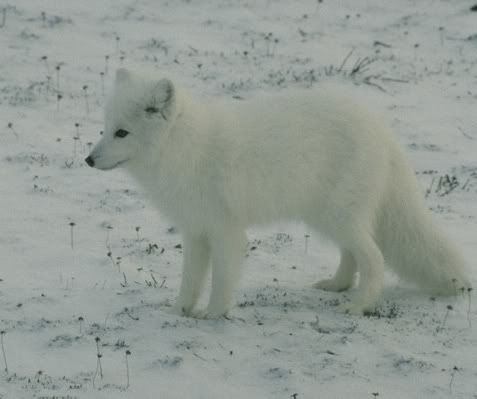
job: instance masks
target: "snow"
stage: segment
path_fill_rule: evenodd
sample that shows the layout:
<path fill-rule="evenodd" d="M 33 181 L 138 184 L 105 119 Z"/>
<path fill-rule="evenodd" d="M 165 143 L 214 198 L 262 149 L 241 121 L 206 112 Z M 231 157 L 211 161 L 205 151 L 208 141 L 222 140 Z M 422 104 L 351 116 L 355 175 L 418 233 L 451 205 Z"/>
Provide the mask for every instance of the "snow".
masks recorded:
<path fill-rule="evenodd" d="M 475 262 L 477 238 L 477 140 L 475 112 L 477 93 L 476 17 L 469 2 L 437 0 L 364 1 L 208 0 L 30 1 L 5 2 L 0 17 L 0 163 L 0 221 L 0 329 L 6 360 L 0 348 L 0 398 L 404 398 L 477 398 L 477 312 L 472 293 L 462 293 L 456 298 L 431 298 L 387 275 L 385 292 L 379 311 L 365 318 L 339 314 L 334 307 L 348 296 L 311 289 L 312 283 L 333 273 L 339 260 L 335 246 L 300 224 L 287 224 L 249 230 L 249 250 L 235 307 L 227 320 L 194 320 L 171 315 L 168 310 L 178 291 L 182 253 L 180 234 L 145 201 L 140 189 L 121 170 L 102 174 L 82 162 L 102 129 L 102 108 L 115 68 L 151 69 L 162 75 L 173 75 L 199 96 L 249 97 L 260 91 L 272 92 L 293 87 L 313 88 L 329 78 L 356 84 L 356 92 L 379 113 L 384 111 L 412 162 L 436 218 L 460 247 L 468 260 L 472 282 L 477 285 Z M 365 69 L 351 74 L 353 66 L 367 56 L 374 61 Z M 97 373 L 97 337 L 103 376 Z M 129 383 L 127 387 L 126 355 L 128 349 Z"/>

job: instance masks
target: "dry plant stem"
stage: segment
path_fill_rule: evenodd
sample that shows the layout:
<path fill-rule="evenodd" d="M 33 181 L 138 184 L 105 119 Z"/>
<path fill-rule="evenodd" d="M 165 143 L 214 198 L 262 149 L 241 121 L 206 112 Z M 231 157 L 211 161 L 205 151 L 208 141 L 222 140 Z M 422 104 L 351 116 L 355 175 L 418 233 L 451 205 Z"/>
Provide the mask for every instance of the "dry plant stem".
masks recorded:
<path fill-rule="evenodd" d="M 105 96 L 105 91 L 104 76 L 104 72 L 101 72 L 100 74 L 101 82 L 102 96 Z"/>
<path fill-rule="evenodd" d="M 129 373 L 128 358 L 126 355 L 126 365 L 127 377 L 127 381 L 126 388 L 129 388 L 130 384 Z"/>
<path fill-rule="evenodd" d="M 77 142 L 78 138 L 77 137 L 73 137 L 74 143 L 73 159 L 74 158 L 76 158 L 77 152 Z"/>
<path fill-rule="evenodd" d="M 57 92 L 60 93 L 60 66 L 57 66 L 56 69 L 56 78 L 57 88 Z"/>
<path fill-rule="evenodd" d="M 12 132 L 18 140 L 19 137 L 16 131 L 13 126 L 13 123 L 9 122 L 11 123 L 8 123 L 8 127 L 11 132 L 12 130 Z"/>
<path fill-rule="evenodd" d="M 307 254 L 308 250 L 308 240 L 310 236 L 311 235 L 307 234 L 305 236 L 305 254 Z"/>
<path fill-rule="evenodd" d="M 442 331 L 445 326 L 449 313 L 453 308 L 451 305 L 448 305 L 447 308 L 442 324 L 438 327 L 437 332 L 438 332 Z"/>
<path fill-rule="evenodd" d="M 47 77 L 50 75 L 50 71 L 48 61 L 48 57 L 46 56 L 44 56 L 41 58 L 44 64 L 46 69 Z"/>
<path fill-rule="evenodd" d="M 51 77 L 49 74 L 46 78 L 46 94 L 45 96 L 48 101 L 48 96 L 51 90 Z"/>
<path fill-rule="evenodd" d="M 74 249 L 74 230 L 73 230 L 75 225 L 72 221 L 70 224 L 70 239 L 71 249 Z"/>
<path fill-rule="evenodd" d="M 109 64 L 109 55 L 106 55 L 105 58 L 105 67 L 104 74 L 106 75 L 108 74 Z"/>
<path fill-rule="evenodd" d="M 98 354 L 97 359 L 98 357 L 99 372 L 100 378 L 103 379 L 103 374 L 101 360 L 100 360 L 102 356 L 101 354 Z"/>
<path fill-rule="evenodd" d="M 102 369 L 101 360 L 102 355 L 100 352 L 99 344 L 100 340 L 99 336 L 95 339 L 97 351 L 97 368 L 95 373 L 95 377 L 93 379 L 93 383 L 95 378 L 99 370 L 99 372 L 100 378 L 103 379 L 103 373 Z"/>
<path fill-rule="evenodd" d="M 344 59 L 337 71 L 340 72 L 342 71 L 345 65 L 350 57 L 354 51 L 354 47 L 347 55 Z"/>
<path fill-rule="evenodd" d="M 5 366 L 5 371 L 8 375 L 8 366 L 7 361 L 6 354 L 4 346 L 4 339 L 5 331 L 1 331 L 0 334 L 0 340 L 3 357 Z"/>
<path fill-rule="evenodd" d="M 82 335 L 82 326 L 84 319 L 81 315 L 78 319 L 79 323 L 79 334 Z"/>
<path fill-rule="evenodd" d="M 126 374 L 127 380 L 126 388 L 127 390 L 130 386 L 130 375 L 129 370 L 128 357 L 131 353 L 128 349 L 125 353 L 126 370 Z"/>
<path fill-rule="evenodd" d="M 454 295 L 456 296 L 458 295 L 457 284 L 456 286 L 457 282 L 457 281 L 454 277 L 452 280 L 452 282 L 454 289 Z"/>
<path fill-rule="evenodd" d="M 116 266 L 113 258 L 111 252 L 108 252 L 108 256 L 110 259 L 112 263 L 113 268 L 115 268 L 115 266 Z"/>
<path fill-rule="evenodd" d="M 85 99 L 86 112 L 89 116 L 90 111 L 88 95 L 87 86 L 85 86 L 87 85 L 83 86 L 84 97 Z"/>
<path fill-rule="evenodd" d="M 108 253 L 111 253 L 110 233 L 110 231 L 113 229 L 112 226 L 108 226 L 106 227 L 107 229 L 106 246 Z"/>
<path fill-rule="evenodd" d="M 95 372 L 93 376 L 92 383 L 94 388 L 95 386 L 95 381 L 99 370 L 100 364 L 99 357 L 97 360 L 97 364 Z"/>
<path fill-rule="evenodd" d="M 5 6 L 2 11 L 2 22 L 0 26 L 0 28 L 1 28 L 5 27 L 6 23 L 7 9 Z"/>
<path fill-rule="evenodd" d="M 468 301 L 467 318 L 470 330 L 471 328 L 472 330 L 471 313 L 471 296 L 472 288 L 468 288 L 467 290 L 468 294 Z"/>
<path fill-rule="evenodd" d="M 456 366 L 454 366 L 451 374 L 451 378 L 449 384 L 449 391 L 451 395 L 452 393 L 452 388 L 455 377 L 456 372 L 460 371 L 458 370 L 460 369 Z"/>

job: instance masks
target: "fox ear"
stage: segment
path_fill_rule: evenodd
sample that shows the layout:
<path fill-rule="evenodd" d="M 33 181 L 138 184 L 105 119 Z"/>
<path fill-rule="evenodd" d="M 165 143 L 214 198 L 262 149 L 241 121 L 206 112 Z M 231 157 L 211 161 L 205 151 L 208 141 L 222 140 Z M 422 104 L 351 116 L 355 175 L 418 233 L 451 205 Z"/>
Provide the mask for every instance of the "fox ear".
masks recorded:
<path fill-rule="evenodd" d="M 159 104 L 166 105 L 173 100 L 174 92 L 174 86 L 172 82 L 168 79 L 162 79 L 154 86 L 154 96 L 156 100 Z"/>
<path fill-rule="evenodd" d="M 119 82 L 124 82 L 129 80 L 131 76 L 131 74 L 127 69 L 123 68 L 119 68 L 116 72 L 116 82 L 121 83 Z"/>
<path fill-rule="evenodd" d="M 162 116 L 166 121 L 172 113 L 172 109 L 175 101 L 175 91 L 174 84 L 168 79 L 160 79 L 153 88 L 152 97 L 150 102 L 145 109 L 146 113 L 151 114 L 158 114 Z"/>

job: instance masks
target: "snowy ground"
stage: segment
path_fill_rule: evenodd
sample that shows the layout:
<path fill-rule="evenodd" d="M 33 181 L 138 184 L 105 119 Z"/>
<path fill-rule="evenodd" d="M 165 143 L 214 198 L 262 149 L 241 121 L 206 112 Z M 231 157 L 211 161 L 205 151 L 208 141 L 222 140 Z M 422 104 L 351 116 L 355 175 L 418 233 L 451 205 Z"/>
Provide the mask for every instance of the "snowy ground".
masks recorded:
<path fill-rule="evenodd" d="M 102 129 L 102 106 L 115 69 L 120 65 L 170 72 L 198 94 L 245 98 L 260 90 L 269 91 L 318 86 L 323 79 L 336 78 L 357 83 L 357 93 L 386 113 L 416 169 L 435 216 L 461 247 L 471 267 L 473 284 L 477 287 L 477 117 L 477 16 L 468 1 L 424 0 L 380 1 L 195 0 L 43 1 L 15 0 L 0 6 L 0 140 L 0 330 L 5 357 L 0 349 L 0 398 L 397 398 L 477 398 L 477 307 L 467 293 L 456 298 L 430 298 L 388 276 L 382 307 L 373 315 L 361 318 L 336 313 L 335 306 L 347 296 L 313 290 L 310 284 L 333 273 L 339 260 L 335 247 L 298 224 L 250 230 L 250 248 L 243 279 L 230 320 L 204 321 L 171 316 L 167 311 L 179 288 L 182 237 L 144 201 L 141 192 L 122 171 L 102 173 L 87 167 L 82 160 Z M 97 350 L 101 353 L 102 379 L 97 367 Z M 129 388 L 127 380 L 126 357 L 129 365 Z"/>

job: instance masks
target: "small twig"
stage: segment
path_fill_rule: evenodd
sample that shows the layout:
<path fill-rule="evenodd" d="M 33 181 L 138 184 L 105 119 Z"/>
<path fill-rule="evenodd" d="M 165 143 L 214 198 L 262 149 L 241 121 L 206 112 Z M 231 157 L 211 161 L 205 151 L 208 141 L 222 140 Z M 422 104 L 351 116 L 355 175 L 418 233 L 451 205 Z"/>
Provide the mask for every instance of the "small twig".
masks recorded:
<path fill-rule="evenodd" d="M 409 83 L 409 80 L 402 79 L 396 78 L 384 77 L 379 78 L 383 81 L 393 82 L 400 83 Z"/>
<path fill-rule="evenodd" d="M 426 190 L 425 197 L 426 199 L 429 196 L 432 191 L 433 186 L 435 181 L 435 177 L 433 177 L 430 185 L 428 189 Z"/>
<path fill-rule="evenodd" d="M 126 276 L 124 272 L 123 271 L 123 275 L 124 283 L 121 283 L 122 288 L 123 287 L 127 287 L 128 285 Z"/>
<path fill-rule="evenodd" d="M 366 68 L 377 60 L 374 58 L 370 58 L 366 56 L 367 57 L 362 58 L 358 58 L 353 67 L 350 73 L 350 76 L 357 74 L 358 72 L 361 73 L 365 72 L 368 68 Z"/>
<path fill-rule="evenodd" d="M 135 321 L 139 321 L 139 317 L 136 317 L 132 315 L 129 312 L 129 310 L 126 306 L 124 309 L 125 314 L 131 318 L 131 319 Z"/>
<path fill-rule="evenodd" d="M 443 176 L 440 176 L 439 179 L 436 190 L 435 189 L 436 194 L 441 189 L 443 181 Z"/>
<path fill-rule="evenodd" d="M 458 127 L 458 129 L 464 136 L 465 137 L 472 140 L 475 140 L 475 137 L 472 136 L 465 132 L 464 129 L 458 126 L 457 129 Z"/>
<path fill-rule="evenodd" d="M 203 357 L 199 355 L 195 352 L 191 353 L 198 358 L 204 361 L 206 361 L 208 360 Z"/>
<path fill-rule="evenodd" d="M 377 40 L 373 42 L 373 46 L 379 46 L 387 48 L 391 48 L 392 46 L 386 43 L 382 42 L 378 40 Z"/>
<path fill-rule="evenodd" d="M 363 80 L 364 83 L 369 85 L 375 87 L 381 91 L 385 93 L 387 93 L 387 91 L 381 86 L 375 82 L 371 81 L 371 79 L 379 78 L 381 76 L 377 75 L 372 75 L 365 77 Z"/>
<path fill-rule="evenodd" d="M 156 288 L 158 284 L 158 283 L 154 276 L 152 272 L 150 274 L 152 279 L 154 283 L 154 287 Z"/>
<path fill-rule="evenodd" d="M 340 66 L 337 70 L 338 73 L 342 71 L 346 63 L 350 57 L 353 53 L 355 49 L 353 48 L 346 56 L 343 60 Z"/>

